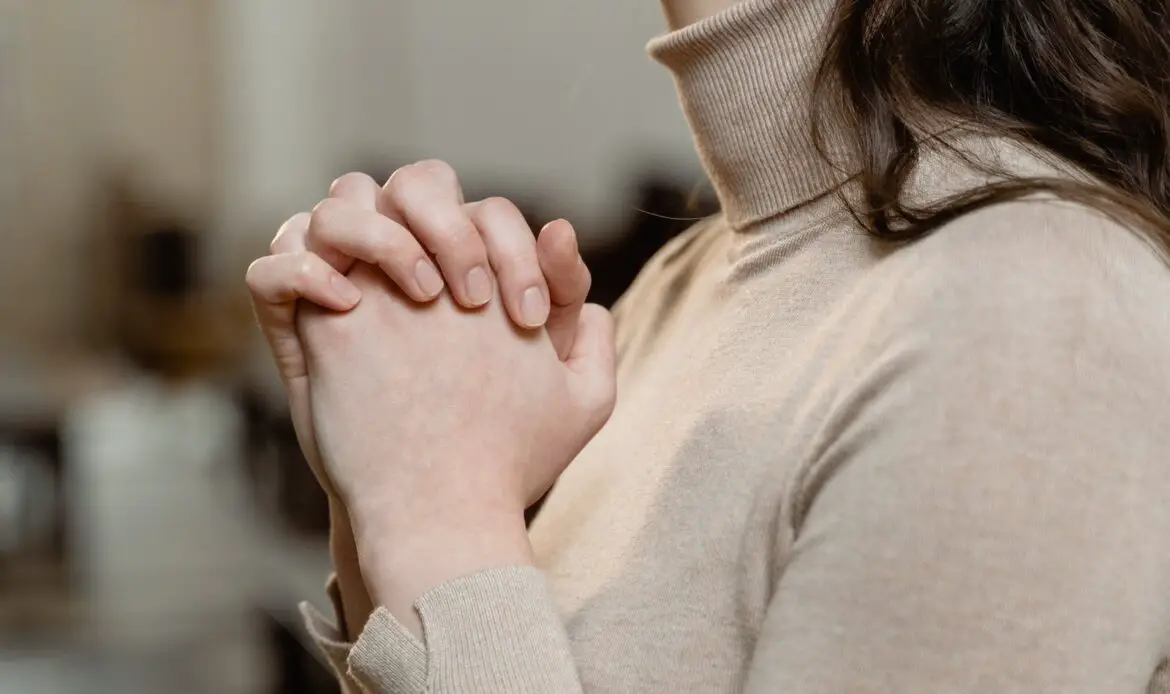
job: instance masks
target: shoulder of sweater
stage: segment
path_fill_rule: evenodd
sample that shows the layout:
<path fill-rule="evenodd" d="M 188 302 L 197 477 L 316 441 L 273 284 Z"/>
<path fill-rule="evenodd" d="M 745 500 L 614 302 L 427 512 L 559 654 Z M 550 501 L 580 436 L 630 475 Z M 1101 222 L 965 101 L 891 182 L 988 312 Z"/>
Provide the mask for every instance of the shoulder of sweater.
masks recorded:
<path fill-rule="evenodd" d="M 906 451 L 924 452 L 923 463 L 952 458 L 967 445 L 965 456 L 997 455 L 1010 460 L 1083 451 L 1086 469 L 1097 470 L 1095 456 L 1108 458 L 1115 467 L 1129 459 L 1134 466 L 1164 462 L 1170 389 L 1170 268 L 1136 232 L 1098 212 L 1073 203 L 1039 199 L 1002 204 L 975 212 L 878 260 L 851 294 L 845 311 L 832 321 L 844 331 L 824 358 L 833 379 L 829 405 L 819 424 L 815 446 L 793 489 L 804 497 L 795 507 L 799 522 L 813 495 L 840 466 L 843 450 L 901 451 L 877 463 L 885 471 L 912 458 Z M 1012 466 L 981 466 L 973 474 L 1014 474 Z"/>
<path fill-rule="evenodd" d="M 917 382 L 947 383 L 955 379 L 994 380 L 1009 372 L 1012 378 L 1044 389 L 1077 373 L 1095 373 L 1117 392 L 1139 383 L 1151 392 L 1170 392 L 1170 375 L 1163 367 L 1170 357 L 1170 269 L 1149 243 L 1131 229 L 1094 210 L 1069 202 L 1039 199 L 1002 204 L 972 213 L 885 257 L 875 265 L 842 318 L 850 336 L 842 342 L 855 376 L 899 373 Z M 848 391 L 865 385 L 853 379 Z"/>
<path fill-rule="evenodd" d="M 927 237 L 898 250 L 879 264 L 878 274 L 892 279 L 898 303 L 910 312 L 957 311 L 995 307 L 1005 320 L 1026 316 L 1033 311 L 1067 311 L 1093 304 L 1110 303 L 1160 321 L 1170 321 L 1165 299 L 1170 296 L 1170 267 L 1149 238 L 1099 211 L 1074 202 L 1039 196 L 1028 199 L 991 206 L 961 217 Z"/>

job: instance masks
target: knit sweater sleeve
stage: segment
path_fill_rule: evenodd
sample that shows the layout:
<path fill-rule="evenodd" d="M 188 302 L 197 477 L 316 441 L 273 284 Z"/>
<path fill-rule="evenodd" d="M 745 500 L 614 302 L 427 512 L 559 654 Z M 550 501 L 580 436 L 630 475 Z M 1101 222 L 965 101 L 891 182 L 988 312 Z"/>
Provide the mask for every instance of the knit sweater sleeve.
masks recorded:
<path fill-rule="evenodd" d="M 312 634 L 348 694 L 383 694 L 527 692 L 546 694 L 575 694 L 582 691 L 563 624 L 553 604 L 543 573 L 532 567 L 509 567 L 474 573 L 437 586 L 414 603 L 423 626 L 425 643 L 418 640 L 383 607 L 375 610 L 356 641 L 351 643 L 311 608 L 303 608 Z"/>

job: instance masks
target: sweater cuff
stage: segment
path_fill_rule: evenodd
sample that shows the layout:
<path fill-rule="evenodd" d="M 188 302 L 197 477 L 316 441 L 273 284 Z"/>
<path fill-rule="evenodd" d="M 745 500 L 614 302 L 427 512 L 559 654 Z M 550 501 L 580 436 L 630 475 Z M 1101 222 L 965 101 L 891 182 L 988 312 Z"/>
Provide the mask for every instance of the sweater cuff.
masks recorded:
<path fill-rule="evenodd" d="M 449 581 L 431 590 L 415 602 L 425 637 L 425 647 L 384 608 L 377 608 L 348 656 L 348 673 L 369 692 L 455 692 L 470 694 L 485 692 L 540 692 L 544 694 L 574 694 L 581 691 L 568 639 L 542 573 L 532 566 L 491 569 Z"/>
<path fill-rule="evenodd" d="M 309 603 L 302 603 L 300 607 L 309 635 L 325 657 L 334 675 L 342 685 L 344 692 L 374 691 L 380 694 L 417 694 L 424 691 L 426 678 L 426 655 L 422 644 L 392 618 L 385 609 L 379 609 L 372 617 L 363 631 L 363 640 L 367 633 L 392 633 L 396 638 L 380 657 L 386 661 L 381 670 L 387 674 L 387 682 L 382 689 L 371 689 L 359 685 L 350 668 L 349 660 L 356 646 L 350 639 L 344 621 L 344 610 L 336 576 L 331 575 L 325 587 L 335 615 L 332 623 Z M 383 624 L 385 618 L 391 618 L 392 624 Z"/>

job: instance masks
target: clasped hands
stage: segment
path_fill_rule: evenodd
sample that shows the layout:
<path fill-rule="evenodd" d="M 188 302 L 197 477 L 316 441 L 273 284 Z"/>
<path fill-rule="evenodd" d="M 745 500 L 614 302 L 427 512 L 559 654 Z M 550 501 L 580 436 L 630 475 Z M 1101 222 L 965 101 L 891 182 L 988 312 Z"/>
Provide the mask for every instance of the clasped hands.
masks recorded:
<path fill-rule="evenodd" d="M 478 569 L 531 561 L 522 511 L 542 495 L 609 417 L 614 403 L 614 337 L 608 311 L 584 302 L 591 278 L 578 253 L 574 229 L 564 220 L 551 223 L 536 238 L 515 206 L 501 198 L 465 203 L 456 174 L 443 162 L 425 161 L 398 170 L 383 187 L 362 173 L 342 176 L 314 211 L 293 216 L 277 233 L 268 255 L 254 262 L 246 275 L 256 314 L 287 388 L 294 425 L 304 454 L 330 499 L 346 510 L 367 584 L 376 601 L 410 601 L 436 583 Z"/>

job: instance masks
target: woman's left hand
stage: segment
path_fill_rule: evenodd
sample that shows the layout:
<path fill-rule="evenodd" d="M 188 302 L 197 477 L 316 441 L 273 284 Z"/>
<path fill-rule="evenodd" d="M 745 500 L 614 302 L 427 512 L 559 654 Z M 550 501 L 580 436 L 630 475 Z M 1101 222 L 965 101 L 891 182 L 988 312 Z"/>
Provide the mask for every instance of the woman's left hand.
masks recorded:
<path fill-rule="evenodd" d="M 561 361 L 545 330 L 521 331 L 508 318 L 499 300 L 473 312 L 460 307 L 447 295 L 422 307 L 398 291 L 379 269 L 361 263 L 348 276 L 362 291 L 364 299 L 347 314 L 305 307 L 297 319 L 307 358 L 314 426 L 325 469 L 349 511 L 364 575 L 374 599 L 410 625 L 413 600 L 438 583 L 476 570 L 531 561 L 523 519 L 524 508 L 544 493 L 566 466 L 608 419 L 615 399 L 614 344 L 611 318 L 604 308 L 589 305 L 581 312 L 575 341 L 567 360 Z"/>

